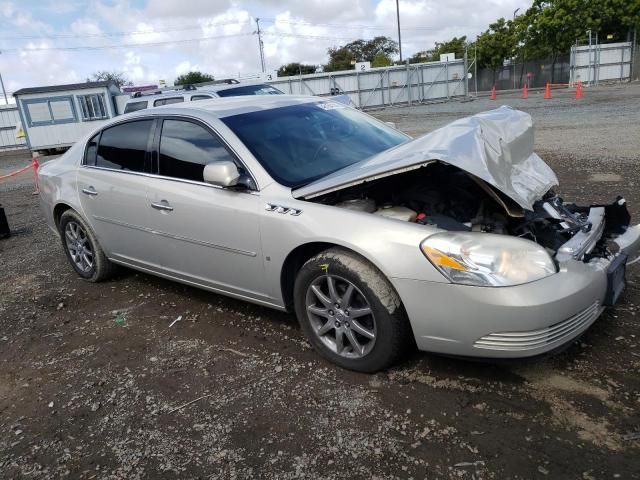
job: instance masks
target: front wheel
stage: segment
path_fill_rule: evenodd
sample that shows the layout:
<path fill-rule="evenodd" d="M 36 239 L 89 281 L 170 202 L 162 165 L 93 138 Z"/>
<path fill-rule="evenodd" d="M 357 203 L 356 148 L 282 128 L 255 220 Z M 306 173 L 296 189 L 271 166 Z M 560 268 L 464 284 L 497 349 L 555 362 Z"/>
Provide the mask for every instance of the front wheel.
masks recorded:
<path fill-rule="evenodd" d="M 394 364 L 410 345 L 411 330 L 403 307 L 397 293 L 382 274 L 368 262 L 356 254 L 340 248 L 332 248 L 317 255 L 306 262 L 297 276 L 294 291 L 296 314 L 303 330 L 316 350 L 324 357 L 345 368 L 363 372 L 374 372 Z"/>

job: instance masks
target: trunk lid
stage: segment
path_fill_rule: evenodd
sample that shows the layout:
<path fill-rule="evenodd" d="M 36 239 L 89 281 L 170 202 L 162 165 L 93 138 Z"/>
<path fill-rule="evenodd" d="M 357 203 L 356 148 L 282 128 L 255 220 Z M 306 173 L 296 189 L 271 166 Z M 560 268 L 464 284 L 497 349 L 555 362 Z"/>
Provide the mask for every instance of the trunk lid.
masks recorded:
<path fill-rule="evenodd" d="M 485 181 L 512 199 L 524 209 L 533 210 L 533 204 L 558 182 L 556 175 L 546 163 L 533 151 L 534 139 L 532 119 L 527 113 L 505 106 L 455 121 L 437 130 L 335 172 L 323 178 L 292 191 L 294 198 L 309 199 L 365 182 L 419 168 L 435 161 L 443 162 L 459 168 Z"/>

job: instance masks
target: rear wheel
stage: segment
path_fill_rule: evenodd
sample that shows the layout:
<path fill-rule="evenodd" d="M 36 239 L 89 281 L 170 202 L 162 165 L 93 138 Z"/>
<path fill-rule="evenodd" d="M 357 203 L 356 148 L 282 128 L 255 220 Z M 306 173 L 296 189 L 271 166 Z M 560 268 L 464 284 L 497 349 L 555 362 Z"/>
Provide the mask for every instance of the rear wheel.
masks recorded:
<path fill-rule="evenodd" d="M 62 240 L 64 250 L 69 261 L 76 272 L 82 277 L 93 282 L 98 282 L 106 279 L 110 277 L 115 269 L 115 266 L 108 260 L 98 242 L 94 233 L 87 223 L 74 210 L 67 210 L 62 214 L 59 224 Z"/>
<path fill-rule="evenodd" d="M 392 286 L 378 270 L 358 255 L 343 249 L 333 248 L 314 256 L 304 264 L 297 277 L 294 291 L 296 314 L 305 333 L 316 350 L 324 357 L 345 368 L 363 372 L 374 372 L 387 367 L 396 362 L 410 345 L 410 327 L 400 300 Z"/>

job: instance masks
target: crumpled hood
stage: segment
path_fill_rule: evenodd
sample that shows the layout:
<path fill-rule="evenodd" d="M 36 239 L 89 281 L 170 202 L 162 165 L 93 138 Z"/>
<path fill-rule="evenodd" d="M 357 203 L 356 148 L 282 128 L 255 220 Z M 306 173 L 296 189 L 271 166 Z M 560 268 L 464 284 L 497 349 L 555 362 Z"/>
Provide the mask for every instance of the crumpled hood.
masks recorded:
<path fill-rule="evenodd" d="M 295 198 L 310 198 L 375 179 L 417 168 L 436 160 L 455 166 L 485 181 L 512 199 L 523 208 L 533 211 L 533 204 L 558 182 L 556 175 L 546 163 L 533 151 L 534 135 L 532 120 L 530 115 L 507 106 L 458 120 L 432 132 L 340 170 L 310 184 L 292 191 Z"/>

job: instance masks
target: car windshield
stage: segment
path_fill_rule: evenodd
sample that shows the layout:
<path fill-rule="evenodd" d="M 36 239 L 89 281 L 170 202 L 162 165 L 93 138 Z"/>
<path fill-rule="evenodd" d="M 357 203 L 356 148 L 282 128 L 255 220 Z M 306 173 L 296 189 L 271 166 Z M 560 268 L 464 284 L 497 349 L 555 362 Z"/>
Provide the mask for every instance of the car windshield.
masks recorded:
<path fill-rule="evenodd" d="M 355 163 L 407 141 L 409 137 L 361 112 L 332 101 L 321 101 L 240 114 L 221 119 L 239 138 L 275 180 L 288 187 L 299 187 Z"/>
<path fill-rule="evenodd" d="M 258 95 L 272 95 L 276 94 L 278 95 L 283 94 L 283 92 L 269 85 L 263 84 L 258 85 L 251 85 L 232 88 L 217 91 L 216 93 L 221 97 L 239 96 Z"/>

